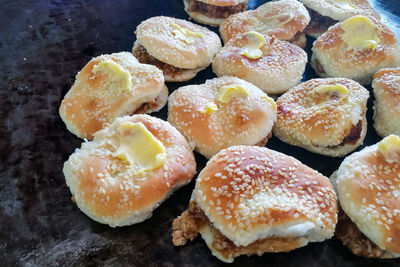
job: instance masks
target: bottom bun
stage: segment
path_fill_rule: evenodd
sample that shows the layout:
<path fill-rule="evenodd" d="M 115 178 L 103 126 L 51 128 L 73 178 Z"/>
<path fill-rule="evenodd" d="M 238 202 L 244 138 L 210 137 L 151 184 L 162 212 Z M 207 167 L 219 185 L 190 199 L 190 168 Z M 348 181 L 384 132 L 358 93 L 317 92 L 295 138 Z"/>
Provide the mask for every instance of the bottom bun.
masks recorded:
<path fill-rule="evenodd" d="M 335 234 L 352 253 L 359 256 L 370 258 L 378 258 L 383 259 L 396 258 L 400 256 L 400 255 L 381 249 L 360 231 L 357 226 L 344 212 L 341 208 L 339 210 L 338 221 L 335 232 Z"/>
<path fill-rule="evenodd" d="M 352 142 L 339 145 L 335 146 L 311 146 L 305 147 L 304 145 L 304 148 L 312 152 L 328 156 L 337 157 L 341 157 L 346 155 L 353 151 L 357 148 L 362 144 L 367 132 L 367 121 L 365 117 L 361 122 L 361 132 L 359 137 L 356 142 L 352 143 Z"/>
<path fill-rule="evenodd" d="M 158 96 L 151 101 L 148 102 L 143 104 L 136 110 L 135 110 L 134 114 L 142 114 L 156 112 L 160 110 L 166 105 L 168 98 L 168 93 L 169 95 L 168 88 L 164 85 L 163 89 L 162 90 Z"/>

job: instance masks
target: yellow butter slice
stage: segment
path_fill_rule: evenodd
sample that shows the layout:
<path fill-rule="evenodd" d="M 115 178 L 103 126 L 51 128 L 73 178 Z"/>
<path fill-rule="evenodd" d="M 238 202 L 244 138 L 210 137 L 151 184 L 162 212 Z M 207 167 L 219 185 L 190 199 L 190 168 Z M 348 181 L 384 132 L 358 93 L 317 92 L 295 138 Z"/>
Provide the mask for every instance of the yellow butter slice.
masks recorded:
<path fill-rule="evenodd" d="M 339 8 L 348 10 L 351 9 L 358 9 L 358 6 L 354 4 L 351 0 L 330 0 L 331 3 L 335 6 Z"/>
<path fill-rule="evenodd" d="M 240 85 L 236 84 L 231 84 L 233 85 L 229 85 L 221 86 L 217 94 L 217 101 L 221 102 L 222 103 L 229 103 L 232 99 L 237 98 L 244 98 L 248 96 L 248 93 L 246 89 Z"/>
<path fill-rule="evenodd" d="M 92 73 L 96 75 L 96 73 L 101 72 L 108 74 L 108 81 L 113 84 L 116 84 L 116 88 L 122 93 L 129 90 L 132 86 L 130 73 L 117 63 L 111 60 L 107 59 L 105 59 L 93 67 Z"/>
<path fill-rule="evenodd" d="M 259 33 L 255 31 L 250 31 L 245 34 L 245 35 L 250 37 L 250 41 L 246 45 L 241 48 L 242 50 L 241 54 L 250 59 L 257 59 L 263 56 L 263 52 L 259 49 L 262 48 L 266 43 L 265 38 Z"/>
<path fill-rule="evenodd" d="M 167 155 L 164 145 L 158 140 L 154 136 L 142 123 L 125 122 L 120 125 L 118 129 L 120 137 L 120 145 L 118 149 L 115 153 L 115 156 L 120 159 L 129 162 L 135 173 L 140 173 L 158 168 L 164 164 Z"/>
<path fill-rule="evenodd" d="M 171 23 L 170 26 L 175 30 L 171 31 L 174 36 L 182 41 L 187 44 L 191 44 L 195 42 L 196 40 L 196 39 L 204 37 L 203 36 L 203 35 L 197 32 L 190 31 L 189 29 L 183 28 L 180 26 L 174 23 Z"/>
<path fill-rule="evenodd" d="M 271 103 L 272 107 L 276 110 L 275 111 L 277 110 L 277 106 L 274 100 L 270 97 L 269 97 L 265 94 L 266 95 L 262 95 L 261 98 L 261 99 L 266 100 L 266 101 Z"/>
<path fill-rule="evenodd" d="M 207 103 L 204 109 L 200 110 L 200 112 L 206 115 L 209 115 L 218 110 L 218 108 L 216 104 L 212 102 L 208 103 Z"/>
<path fill-rule="evenodd" d="M 349 47 L 362 50 L 367 49 L 376 49 L 377 45 L 379 44 L 380 40 L 377 35 L 377 26 L 368 18 L 364 16 L 358 15 L 359 16 L 354 16 L 346 20 L 342 23 L 341 27 L 344 32 L 342 35 L 342 39 Z"/>
<path fill-rule="evenodd" d="M 381 140 L 378 144 L 378 151 L 380 151 L 383 155 L 384 156 L 386 161 L 390 163 L 396 162 L 400 162 L 400 137 L 396 135 L 390 135 Z"/>
<path fill-rule="evenodd" d="M 347 96 L 349 94 L 349 90 L 344 86 L 340 84 L 335 84 L 337 85 L 325 85 L 319 86 L 313 89 L 314 92 L 317 93 L 321 94 L 328 93 L 335 93 L 341 97 Z"/>

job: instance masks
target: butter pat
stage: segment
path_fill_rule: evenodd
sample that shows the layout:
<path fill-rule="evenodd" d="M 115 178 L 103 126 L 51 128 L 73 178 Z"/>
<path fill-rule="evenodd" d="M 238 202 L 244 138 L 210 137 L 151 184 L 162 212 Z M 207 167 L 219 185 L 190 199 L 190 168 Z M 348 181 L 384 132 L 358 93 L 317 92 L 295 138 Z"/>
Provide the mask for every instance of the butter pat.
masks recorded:
<path fill-rule="evenodd" d="M 384 156 L 386 161 L 390 163 L 396 162 L 400 162 L 400 137 L 396 135 L 390 135 L 381 140 L 378 144 L 378 151 L 380 151 L 383 155 Z"/>
<path fill-rule="evenodd" d="M 154 137 L 152 133 L 148 131 L 146 127 L 141 123 L 124 122 L 119 126 L 120 144 L 119 148 L 115 153 L 115 157 L 128 162 L 133 169 L 135 173 L 139 174 L 143 172 L 152 170 L 161 167 L 164 163 L 167 157 L 166 150 L 162 143 Z"/>
<path fill-rule="evenodd" d="M 219 88 L 217 95 L 217 101 L 218 101 L 222 103 L 228 103 L 234 98 L 244 98 L 248 96 L 248 93 L 246 89 L 240 85 L 234 84 L 230 85 L 226 85 Z"/>
<path fill-rule="evenodd" d="M 211 102 L 209 103 L 207 103 L 204 109 L 200 110 L 200 112 L 206 115 L 209 115 L 218 110 L 218 108 L 216 104 Z"/>
<path fill-rule="evenodd" d="M 342 39 L 349 47 L 362 50 L 367 49 L 375 49 L 380 41 L 377 35 L 377 26 L 372 23 L 370 19 L 364 16 L 355 16 L 350 18 L 346 20 L 342 23 L 341 28 L 344 32 L 342 35 Z"/>
<path fill-rule="evenodd" d="M 340 84 L 335 84 L 337 85 L 323 85 L 315 88 L 312 90 L 316 93 L 323 94 L 327 93 L 330 94 L 336 94 L 341 98 L 342 98 L 348 95 L 349 93 L 348 89 L 344 86 Z"/>
<path fill-rule="evenodd" d="M 331 3 L 335 6 L 339 8 L 348 10 L 351 9 L 358 9 L 358 7 L 351 1 L 353 0 L 330 0 Z"/>
<path fill-rule="evenodd" d="M 255 31 L 250 31 L 245 34 L 245 35 L 250 37 L 251 38 L 248 44 L 244 46 L 241 48 L 242 50 L 241 54 L 250 59 L 257 59 L 263 56 L 263 52 L 259 49 L 262 48 L 266 43 L 265 38 L 259 33 Z"/>
<path fill-rule="evenodd" d="M 197 32 L 194 32 L 187 29 L 185 29 L 178 25 L 174 23 L 171 23 L 170 26 L 175 30 L 171 31 L 174 36 L 182 41 L 187 44 L 191 44 L 195 42 L 197 38 L 202 38 L 203 36 L 203 35 Z"/>
<path fill-rule="evenodd" d="M 108 74 L 108 79 L 110 83 L 118 84 L 117 85 L 117 86 L 122 93 L 129 90 L 132 86 L 130 73 L 122 68 L 119 64 L 111 60 L 107 59 L 102 61 L 93 67 L 92 73 L 96 75 L 98 72 L 102 72 L 106 74 Z"/>
<path fill-rule="evenodd" d="M 261 96 L 261 99 L 265 100 L 270 103 L 271 103 L 272 106 L 275 110 L 276 112 L 277 108 L 275 101 L 271 98 L 266 95 L 262 95 L 264 96 Z"/>

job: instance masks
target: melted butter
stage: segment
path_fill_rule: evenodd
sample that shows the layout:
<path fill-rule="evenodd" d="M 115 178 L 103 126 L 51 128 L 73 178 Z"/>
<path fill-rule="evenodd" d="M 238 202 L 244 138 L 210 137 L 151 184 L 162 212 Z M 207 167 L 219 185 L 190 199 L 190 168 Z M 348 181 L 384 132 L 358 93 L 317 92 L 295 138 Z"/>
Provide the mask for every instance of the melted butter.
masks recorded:
<path fill-rule="evenodd" d="M 263 56 L 263 52 L 259 49 L 262 48 L 266 43 L 265 38 L 259 33 L 255 31 L 250 31 L 245 34 L 245 35 L 250 37 L 250 42 L 241 48 L 242 50 L 241 54 L 250 59 L 257 59 Z"/>
<path fill-rule="evenodd" d="M 349 93 L 348 89 L 344 86 L 340 84 L 335 84 L 337 85 L 325 85 L 319 86 L 313 89 L 314 94 L 315 93 L 322 94 L 336 94 L 341 98 L 342 98 L 348 95 Z"/>
<path fill-rule="evenodd" d="M 386 161 L 390 163 L 396 162 L 400 162 L 400 137 L 396 135 L 390 135 L 381 140 L 378 144 L 378 151 L 380 151 L 383 155 Z"/>
<path fill-rule="evenodd" d="M 118 85 L 116 87 L 122 92 L 128 91 L 131 87 L 132 86 L 130 73 L 122 68 L 119 64 L 111 60 L 107 59 L 105 59 L 93 67 L 92 73 L 96 75 L 96 73 L 101 72 L 108 74 L 108 79 L 110 83 Z"/>
<path fill-rule="evenodd" d="M 266 94 L 262 96 L 261 97 L 262 100 L 266 100 L 267 102 L 271 103 L 272 106 L 275 110 L 276 112 L 277 108 L 275 101 L 271 98 L 270 97 L 269 98 Z"/>
<path fill-rule="evenodd" d="M 208 103 L 207 103 L 204 109 L 200 110 L 200 112 L 206 115 L 209 115 L 218 110 L 218 108 L 216 104 L 212 102 Z"/>
<path fill-rule="evenodd" d="M 354 4 L 351 0 L 330 0 L 331 3 L 335 6 L 339 8 L 348 10 L 351 9 L 358 9 L 358 6 Z"/>
<path fill-rule="evenodd" d="M 158 168 L 162 166 L 166 159 L 166 150 L 162 143 L 153 136 L 142 123 L 133 123 L 128 121 L 121 124 L 118 129 L 120 137 L 120 145 L 118 149 L 115 153 L 116 158 L 129 162 L 130 166 L 134 169 L 135 173 L 140 173 Z"/>
<path fill-rule="evenodd" d="M 182 28 L 182 27 L 174 23 L 172 23 L 170 24 L 173 29 L 172 34 L 177 38 L 187 44 L 191 44 L 195 42 L 197 38 L 202 38 L 203 36 L 203 35 L 197 32 L 190 31 L 189 29 Z"/>
<path fill-rule="evenodd" d="M 380 40 L 377 35 L 377 26 L 373 23 L 372 23 L 370 19 L 364 16 L 355 16 L 346 20 L 342 23 L 341 27 L 344 32 L 342 35 L 342 39 L 346 44 L 352 48 L 364 50 L 365 49 L 375 49 L 377 46 Z"/>
<path fill-rule="evenodd" d="M 234 84 L 230 85 L 226 85 L 219 88 L 217 95 L 217 101 L 221 102 L 222 103 L 229 103 L 232 99 L 237 98 L 244 98 L 248 96 L 248 93 L 246 89 L 240 85 Z"/>

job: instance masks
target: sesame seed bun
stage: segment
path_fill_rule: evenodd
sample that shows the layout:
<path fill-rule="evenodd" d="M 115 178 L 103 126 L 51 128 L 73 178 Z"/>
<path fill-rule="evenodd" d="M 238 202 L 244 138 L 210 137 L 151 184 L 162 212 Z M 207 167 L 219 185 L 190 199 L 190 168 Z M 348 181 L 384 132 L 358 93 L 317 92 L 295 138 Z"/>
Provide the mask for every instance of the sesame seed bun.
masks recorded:
<path fill-rule="evenodd" d="M 295 0 L 279 0 L 281 1 L 268 2 L 258 7 L 257 9 L 239 13 L 230 16 L 221 24 L 219 29 L 222 38 L 225 43 L 235 35 L 242 34 L 252 30 L 256 31 L 264 35 L 272 36 L 281 40 L 291 40 L 298 32 L 302 32 L 309 22 L 310 18 L 308 13 L 303 4 Z"/>
<path fill-rule="evenodd" d="M 288 251 L 304 246 L 309 242 L 319 242 L 332 237 L 335 229 L 337 208 L 336 203 L 336 195 L 328 178 L 303 164 L 294 158 L 263 147 L 249 146 L 235 146 L 221 151 L 210 160 L 198 176 L 191 200 L 202 210 L 208 221 L 205 225 L 200 224 L 199 231 L 214 255 L 224 262 L 232 262 L 236 256 L 243 254 L 251 255 L 256 254 L 261 255 L 265 252 L 279 252 Z M 227 249 L 218 245 L 221 239 L 218 234 L 223 235 Z M 175 223 L 175 235 L 180 218 L 176 218 Z M 192 207 L 189 212 L 193 212 Z"/>
<path fill-rule="evenodd" d="M 68 130 L 79 137 L 88 139 L 92 139 L 95 132 L 103 128 L 105 124 L 110 123 L 117 117 L 134 113 L 144 105 L 154 103 L 143 112 L 151 112 L 161 109 L 166 103 L 166 97 L 165 96 L 168 92 L 164 84 L 164 80 L 162 72 L 154 66 L 145 64 L 140 64 L 130 52 L 121 52 L 108 55 L 102 55 L 92 59 L 86 65 L 76 76 L 76 80 L 71 88 L 65 96 L 60 106 L 59 112 L 62 119 L 66 125 Z M 119 69 L 123 74 L 130 78 L 126 88 L 121 89 L 121 85 L 120 81 L 116 80 L 111 72 L 103 71 L 97 69 L 104 62 L 107 64 L 115 64 L 115 68 Z"/>
<path fill-rule="evenodd" d="M 374 9 L 371 5 L 368 0 L 350 0 L 346 1 L 324 0 L 300 0 L 304 5 L 320 14 L 320 15 L 328 17 L 338 21 L 342 21 L 356 15 L 363 15 L 377 17 L 375 18 L 380 19 L 379 15 Z M 346 2 L 351 3 L 346 5 Z"/>
<path fill-rule="evenodd" d="M 247 10 L 247 4 L 249 0 L 216 0 L 212 1 L 200 0 L 183 0 L 184 5 L 184 9 L 188 14 L 191 18 L 198 22 L 208 25 L 218 27 L 229 15 L 241 12 Z"/>
<path fill-rule="evenodd" d="M 277 120 L 273 130 L 274 135 L 283 141 L 290 144 L 304 148 L 315 153 L 337 157 L 346 155 L 361 145 L 365 137 L 367 124 L 366 117 L 366 106 L 369 93 L 366 89 L 356 82 L 342 78 L 330 78 L 326 79 L 313 79 L 294 87 L 277 99 Z M 316 93 L 315 90 L 328 85 L 341 85 L 348 89 L 348 94 L 342 97 L 336 94 Z"/>
<path fill-rule="evenodd" d="M 162 16 L 150 18 L 142 22 L 137 28 L 135 33 L 137 38 L 137 42 L 144 47 L 149 54 L 158 60 L 178 68 L 190 69 L 205 68 L 210 64 L 215 54 L 221 47 L 221 43 L 218 35 L 204 27 L 197 25 L 185 20 Z M 202 35 L 194 38 L 193 43 L 187 43 L 176 36 L 174 32 L 174 23 L 183 29 Z"/>
<path fill-rule="evenodd" d="M 195 85 L 190 85 L 179 88 L 170 95 L 168 103 L 168 121 L 173 125 L 192 143 L 196 150 L 207 158 L 209 158 L 221 150 L 230 146 L 239 144 L 254 145 L 259 143 L 264 146 L 276 119 L 276 108 L 273 100 L 257 87 L 239 78 L 225 76 L 223 77 L 207 80 L 205 84 Z M 240 85 L 246 90 L 248 95 L 245 97 L 236 97 L 227 103 L 218 102 L 218 94 L 222 87 L 227 85 Z M 208 114 L 205 112 L 206 106 L 211 103 L 218 109 Z"/>
<path fill-rule="evenodd" d="M 268 94 L 278 94 L 283 93 L 300 82 L 307 62 L 307 54 L 300 48 L 287 42 L 268 36 L 264 36 L 266 43 L 260 49 L 263 53 L 261 57 L 257 59 L 250 59 L 242 55 L 243 49 L 242 47 L 252 42 L 252 37 L 246 34 L 241 34 L 231 38 L 217 54 L 212 63 L 213 72 L 218 76 L 228 75 L 238 77 L 254 84 Z"/>
<path fill-rule="evenodd" d="M 198 72 L 199 72 L 207 67 L 203 67 L 191 69 L 178 68 L 168 64 L 160 61 L 153 57 L 148 54 L 144 47 L 139 44 L 136 41 L 132 50 L 133 55 L 137 58 L 139 62 L 153 65 L 163 71 L 165 82 L 184 82 L 190 80 L 196 76 Z"/>
<path fill-rule="evenodd" d="M 343 22 L 340 22 L 331 27 L 314 42 L 312 49 L 313 53 L 311 61 L 311 65 L 320 77 L 342 77 L 352 79 L 362 84 L 370 84 L 374 73 L 382 68 L 389 67 L 394 67 L 398 65 L 400 61 L 400 50 L 396 36 L 390 29 L 379 21 L 373 18 L 369 18 L 372 23 L 376 25 L 376 33 L 379 40 L 376 48 L 360 50 L 349 46 L 342 38 L 344 31 L 342 28 Z"/>
<path fill-rule="evenodd" d="M 248 2 L 250 0 L 195 0 L 201 2 L 202 2 L 206 4 L 218 6 L 228 6 L 235 5 Z"/>
<path fill-rule="evenodd" d="M 378 134 L 383 137 L 393 134 L 400 135 L 400 121 L 392 118 L 400 118 L 400 68 L 393 68 L 391 69 L 384 69 L 376 73 L 373 80 L 372 85 L 375 97 L 374 110 L 374 126 Z"/>
<path fill-rule="evenodd" d="M 152 216 L 152 211 L 160 205 L 172 192 L 190 181 L 196 172 L 196 163 L 191 149 L 185 138 L 173 127 L 168 122 L 146 115 L 135 115 L 118 118 L 108 127 L 94 134 L 94 141 L 84 142 L 81 147 L 74 152 L 65 163 L 63 170 L 67 184 L 79 209 L 92 219 L 96 221 L 113 227 L 129 225 L 143 221 Z M 129 163 L 116 157 L 115 153 L 122 141 L 118 129 L 121 124 L 126 122 L 140 123 L 165 147 L 166 155 L 164 163 L 160 167 L 140 173 L 136 173 Z"/>
<path fill-rule="evenodd" d="M 342 209 L 363 234 L 384 252 L 379 255 L 375 255 L 381 258 L 392 258 L 400 256 L 400 214 L 399 193 L 398 189 L 400 185 L 400 163 L 398 150 L 391 151 L 382 153 L 379 143 L 365 148 L 359 152 L 352 154 L 343 161 L 338 170 L 331 178 L 336 185 L 338 196 Z M 365 256 L 374 256 L 374 255 L 362 255 Z M 397 161 L 392 159 L 397 157 Z"/>

